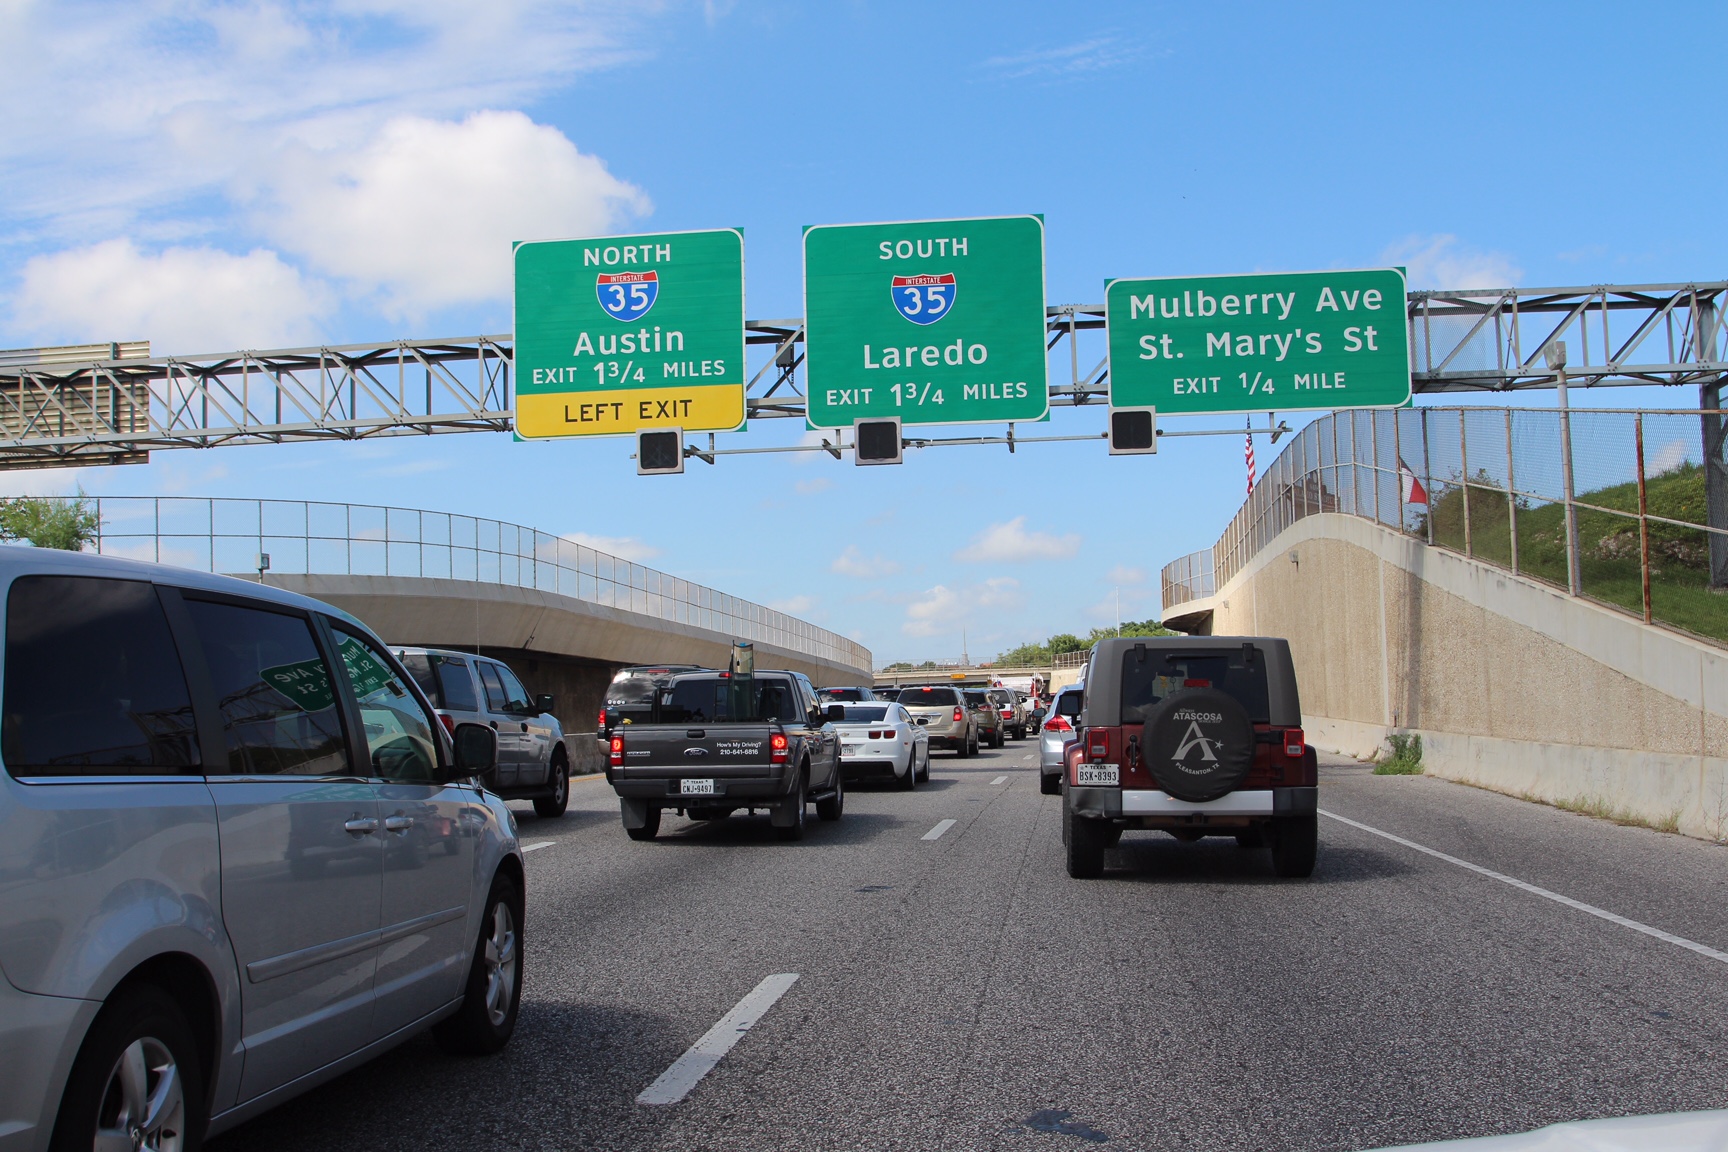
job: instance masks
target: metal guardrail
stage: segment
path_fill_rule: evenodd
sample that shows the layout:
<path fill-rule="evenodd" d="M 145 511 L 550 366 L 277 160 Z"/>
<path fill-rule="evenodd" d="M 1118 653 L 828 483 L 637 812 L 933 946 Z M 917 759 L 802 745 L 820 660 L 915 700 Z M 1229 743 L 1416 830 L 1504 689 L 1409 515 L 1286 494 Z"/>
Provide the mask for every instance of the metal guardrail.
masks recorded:
<path fill-rule="evenodd" d="M 1308 515 L 1324 512 L 1355 515 L 1656 622 L 1726 643 L 1728 635 L 1728 528 L 1710 525 L 1708 507 L 1728 501 L 1728 414 L 1715 410 L 1500 409 L 1434 408 L 1329 413 L 1295 434 L 1213 547 L 1166 564 L 1161 581 L 1165 613 L 1217 592 L 1282 531 Z"/>
<path fill-rule="evenodd" d="M 477 517 L 380 506 L 281 500 L 161 497 L 107 497 L 95 499 L 100 525 L 96 551 L 223 574 L 257 572 L 266 554 L 270 573 L 402 576 L 468 580 L 541 590 L 727 635 L 858 668 L 871 668 L 871 651 L 851 640 L 779 611 L 619 558 L 567 539 L 522 526 Z"/>

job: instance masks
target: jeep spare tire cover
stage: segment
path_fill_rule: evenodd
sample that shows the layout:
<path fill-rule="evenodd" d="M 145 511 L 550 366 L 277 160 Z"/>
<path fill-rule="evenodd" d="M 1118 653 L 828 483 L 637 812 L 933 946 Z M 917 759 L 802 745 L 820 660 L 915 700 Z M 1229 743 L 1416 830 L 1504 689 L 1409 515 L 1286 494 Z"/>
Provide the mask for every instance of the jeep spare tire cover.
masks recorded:
<path fill-rule="evenodd" d="M 1248 774 L 1254 758 L 1255 732 L 1247 712 L 1233 696 L 1215 688 L 1193 688 L 1180 690 L 1159 703 L 1147 717 L 1142 734 L 1142 755 L 1153 778 L 1168 795 L 1190 803 L 1216 800 L 1239 786 Z"/>

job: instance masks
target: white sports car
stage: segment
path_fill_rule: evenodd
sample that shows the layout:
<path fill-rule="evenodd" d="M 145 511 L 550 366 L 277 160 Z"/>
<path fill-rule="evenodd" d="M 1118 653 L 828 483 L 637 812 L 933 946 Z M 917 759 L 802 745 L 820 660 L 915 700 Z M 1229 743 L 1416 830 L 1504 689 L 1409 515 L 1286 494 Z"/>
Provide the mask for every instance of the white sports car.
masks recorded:
<path fill-rule="evenodd" d="M 844 703 L 845 719 L 831 722 L 840 740 L 842 770 L 846 780 L 892 779 L 903 789 L 912 790 L 919 780 L 927 780 L 929 771 L 929 739 L 925 728 L 896 702 Z"/>

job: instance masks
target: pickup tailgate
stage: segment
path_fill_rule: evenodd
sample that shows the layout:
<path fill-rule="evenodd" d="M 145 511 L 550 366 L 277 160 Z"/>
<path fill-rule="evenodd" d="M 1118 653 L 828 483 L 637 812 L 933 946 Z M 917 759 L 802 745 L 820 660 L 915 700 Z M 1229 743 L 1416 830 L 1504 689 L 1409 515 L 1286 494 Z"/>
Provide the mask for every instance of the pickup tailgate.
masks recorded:
<path fill-rule="evenodd" d="M 778 727 L 757 723 L 723 723 L 684 725 L 627 725 L 618 730 L 624 741 L 623 768 L 627 775 L 673 777 L 758 777 L 773 774 L 770 742 Z"/>

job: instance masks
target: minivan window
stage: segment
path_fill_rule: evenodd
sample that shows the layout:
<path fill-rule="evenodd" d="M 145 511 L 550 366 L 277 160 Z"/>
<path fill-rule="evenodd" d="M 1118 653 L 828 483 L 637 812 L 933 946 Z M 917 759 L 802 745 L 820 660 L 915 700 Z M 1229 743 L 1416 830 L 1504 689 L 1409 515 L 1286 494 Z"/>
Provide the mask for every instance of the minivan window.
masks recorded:
<path fill-rule="evenodd" d="M 179 773 L 197 769 L 200 759 L 190 695 L 175 644 L 154 586 L 142 581 L 87 577 L 25 576 L 13 581 L 7 603 L 4 703 L 0 707 L 0 753 L 13 776 Z"/>
<path fill-rule="evenodd" d="M 350 766 L 329 671 L 306 618 L 261 608 L 187 598 L 186 606 L 193 620 L 219 706 L 226 739 L 227 771 L 239 775 L 349 775 Z"/>
<path fill-rule="evenodd" d="M 476 661 L 476 667 L 483 685 L 489 711 L 499 713 L 506 711 L 506 693 L 498 674 L 498 667 L 490 662 Z"/>
<path fill-rule="evenodd" d="M 430 782 L 437 780 L 437 755 L 430 723 L 422 707 L 386 660 L 371 644 L 350 632 L 337 632 L 341 659 L 359 706 L 373 776 L 393 781 Z"/>
<path fill-rule="evenodd" d="M 1243 704 L 1253 722 L 1267 722 L 1269 717 L 1267 684 L 1264 657 L 1247 660 L 1242 647 L 1210 651 L 1182 652 L 1165 650 L 1131 649 L 1124 653 L 1121 694 L 1121 718 L 1124 723 L 1142 723 L 1158 702 L 1175 692 L 1187 688 L 1217 688 L 1225 691 Z"/>

